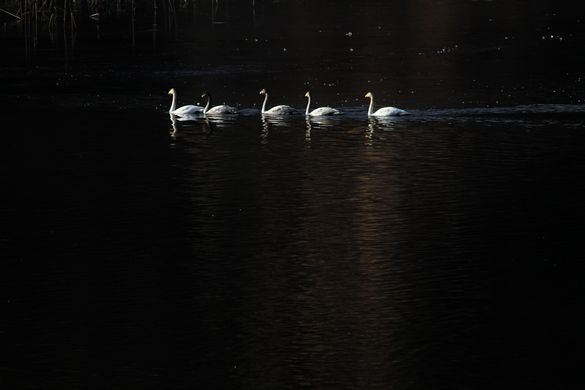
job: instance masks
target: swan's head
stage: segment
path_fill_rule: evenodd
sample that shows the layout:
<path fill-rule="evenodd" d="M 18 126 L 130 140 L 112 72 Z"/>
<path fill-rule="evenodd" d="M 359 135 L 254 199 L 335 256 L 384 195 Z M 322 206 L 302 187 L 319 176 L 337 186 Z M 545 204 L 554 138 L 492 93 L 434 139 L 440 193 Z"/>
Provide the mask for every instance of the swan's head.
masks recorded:
<path fill-rule="evenodd" d="M 307 91 L 304 96 L 308 98 L 312 97 L 311 96 L 310 91 Z"/>
<path fill-rule="evenodd" d="M 267 93 L 266 89 L 262 89 L 259 93 L 260 95 L 264 94 L 268 94 Z"/>
<path fill-rule="evenodd" d="M 373 96 L 371 92 L 367 92 L 369 93 L 366 93 L 365 98 L 373 98 Z"/>
<path fill-rule="evenodd" d="M 176 93 L 175 92 L 174 88 L 172 88 L 168 91 L 168 95 L 172 95 Z"/>
<path fill-rule="evenodd" d="M 209 97 L 210 96 L 209 92 L 205 91 L 201 96 L 201 98 Z"/>

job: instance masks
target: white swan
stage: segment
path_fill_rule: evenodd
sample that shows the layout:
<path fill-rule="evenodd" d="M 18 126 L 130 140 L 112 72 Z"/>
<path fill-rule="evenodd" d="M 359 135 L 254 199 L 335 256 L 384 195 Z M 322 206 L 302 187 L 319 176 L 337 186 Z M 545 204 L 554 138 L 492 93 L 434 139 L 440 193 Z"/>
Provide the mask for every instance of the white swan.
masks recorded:
<path fill-rule="evenodd" d="M 171 106 L 169 110 L 169 114 L 180 116 L 191 115 L 198 114 L 203 112 L 203 107 L 194 105 L 187 105 L 177 108 L 176 107 L 177 94 L 175 89 L 171 88 L 168 93 L 168 95 L 172 95 L 172 102 Z"/>
<path fill-rule="evenodd" d="M 321 107 L 316 109 L 312 111 L 309 111 L 311 102 L 311 95 L 309 90 L 305 95 L 308 99 L 307 107 L 306 110 L 305 115 L 308 116 L 317 116 L 336 115 L 340 115 L 343 113 L 342 112 L 336 109 L 329 107 Z"/>
<path fill-rule="evenodd" d="M 373 93 L 369 92 L 365 95 L 366 98 L 370 98 L 370 102 L 368 112 L 368 116 L 386 117 L 387 116 L 398 116 L 407 115 L 408 113 L 407 111 L 393 107 L 385 107 L 381 108 L 374 112 L 374 98 Z"/>
<path fill-rule="evenodd" d="M 264 101 L 262 106 L 261 113 L 264 115 L 287 115 L 293 114 L 297 111 L 290 106 L 286 105 L 279 105 L 275 106 L 268 110 L 266 110 L 266 106 L 268 98 L 268 94 L 266 89 L 262 89 L 259 93 L 261 95 L 265 95 Z"/>
<path fill-rule="evenodd" d="M 204 92 L 201 96 L 203 98 L 207 98 L 207 103 L 203 111 L 204 115 L 222 115 L 237 114 L 238 112 L 236 108 L 226 105 L 220 105 L 210 108 L 211 102 L 211 96 L 208 92 Z"/>

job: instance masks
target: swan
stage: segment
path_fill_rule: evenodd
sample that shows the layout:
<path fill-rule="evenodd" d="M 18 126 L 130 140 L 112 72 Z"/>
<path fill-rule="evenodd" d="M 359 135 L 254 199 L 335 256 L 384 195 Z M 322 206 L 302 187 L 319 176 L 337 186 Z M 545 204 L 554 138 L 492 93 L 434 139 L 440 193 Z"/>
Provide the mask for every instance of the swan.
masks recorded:
<path fill-rule="evenodd" d="M 340 115 L 343 113 L 342 112 L 336 109 L 329 107 L 321 107 L 314 110 L 310 112 L 309 109 L 310 109 L 311 99 L 311 94 L 309 90 L 305 95 L 308 99 L 307 107 L 306 110 L 305 115 L 308 116 L 317 116 L 336 115 Z"/>
<path fill-rule="evenodd" d="M 264 101 L 262 106 L 261 113 L 264 115 L 289 115 L 295 113 L 295 109 L 290 106 L 286 105 L 281 105 L 275 106 L 268 110 L 266 110 L 266 106 L 268 98 L 268 94 L 266 89 L 262 89 L 259 93 L 261 95 L 265 95 Z"/>
<path fill-rule="evenodd" d="M 191 115 L 201 113 L 203 112 L 203 107 L 195 105 L 187 105 L 177 108 L 176 107 L 176 98 L 177 94 L 175 89 L 171 88 L 168 93 L 168 95 L 172 95 L 172 102 L 171 106 L 169 110 L 169 114 L 180 116 Z"/>
<path fill-rule="evenodd" d="M 238 113 L 237 109 L 233 107 L 226 105 L 220 105 L 210 108 L 211 102 L 211 96 L 208 92 L 204 92 L 201 96 L 203 98 L 207 98 L 207 103 L 203 111 L 203 114 L 208 115 L 217 115 L 236 114 Z"/>
<path fill-rule="evenodd" d="M 372 93 L 368 92 L 365 96 L 365 98 L 370 98 L 370 102 L 368 112 L 368 116 L 386 117 L 387 116 L 398 116 L 407 115 L 408 113 L 407 111 L 393 107 L 385 107 L 381 108 L 374 112 L 374 97 Z"/>

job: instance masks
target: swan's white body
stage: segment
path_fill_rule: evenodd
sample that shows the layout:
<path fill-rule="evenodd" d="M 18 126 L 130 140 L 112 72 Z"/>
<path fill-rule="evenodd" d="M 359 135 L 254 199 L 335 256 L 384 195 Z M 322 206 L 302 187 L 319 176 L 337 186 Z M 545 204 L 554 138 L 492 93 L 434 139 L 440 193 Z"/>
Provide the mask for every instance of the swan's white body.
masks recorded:
<path fill-rule="evenodd" d="M 169 112 L 175 115 L 180 116 L 199 114 L 203 112 L 203 107 L 195 105 L 187 105 L 180 107 L 177 109 Z"/>
<path fill-rule="evenodd" d="M 305 113 L 306 116 L 321 116 L 340 115 L 343 113 L 342 112 L 336 109 L 329 107 L 320 107 L 310 112 L 311 96 L 310 92 L 307 92 L 304 96 L 308 98 L 308 101 Z"/>
<path fill-rule="evenodd" d="M 290 115 L 295 113 L 295 109 L 290 106 L 286 105 L 277 105 L 266 111 L 263 111 L 262 114 L 267 115 Z"/>
<path fill-rule="evenodd" d="M 297 111 L 293 107 L 286 105 L 279 105 L 275 106 L 268 110 L 266 110 L 266 106 L 268 98 L 268 94 L 266 90 L 262 89 L 259 94 L 264 94 L 265 96 L 261 111 L 262 115 L 290 115 L 295 113 Z"/>
<path fill-rule="evenodd" d="M 207 92 L 202 95 L 202 97 L 207 97 L 207 104 L 203 110 L 203 114 L 208 115 L 231 115 L 239 113 L 236 108 L 226 105 L 220 105 L 210 108 L 211 102 L 211 96 Z"/>
<path fill-rule="evenodd" d="M 187 105 L 176 108 L 177 93 L 172 87 L 167 94 L 172 95 L 172 102 L 171 106 L 169 110 L 169 114 L 172 114 L 178 116 L 183 116 L 199 114 L 203 112 L 204 108 L 200 106 L 194 105 Z"/>
<path fill-rule="evenodd" d="M 365 96 L 370 98 L 370 103 L 368 111 L 368 116 L 384 117 L 393 116 L 399 116 L 408 115 L 407 111 L 398 108 L 392 107 L 384 107 L 379 109 L 374 112 L 374 98 L 372 93 L 368 92 Z"/>
<path fill-rule="evenodd" d="M 338 110 L 330 107 L 321 107 L 309 112 L 307 109 L 306 115 L 311 116 L 326 116 L 335 115 L 339 115 L 342 113 Z"/>
<path fill-rule="evenodd" d="M 236 108 L 226 105 L 220 105 L 211 108 L 205 111 L 204 110 L 204 114 L 209 115 L 214 115 L 233 114 L 237 114 L 238 112 Z"/>

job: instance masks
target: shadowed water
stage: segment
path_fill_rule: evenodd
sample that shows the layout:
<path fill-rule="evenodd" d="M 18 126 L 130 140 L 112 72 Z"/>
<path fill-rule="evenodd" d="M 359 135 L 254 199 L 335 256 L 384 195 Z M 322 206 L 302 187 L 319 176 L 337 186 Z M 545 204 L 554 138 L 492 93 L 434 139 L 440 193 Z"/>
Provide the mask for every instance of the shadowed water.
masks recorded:
<path fill-rule="evenodd" d="M 5 341 L 0 366 L 1 381 L 10 389 L 325 389 L 558 389 L 578 387 L 578 348 L 583 302 L 583 266 L 585 141 L 583 23 L 578 7 L 554 2 L 426 1 L 348 3 L 344 2 L 259 1 L 254 13 L 242 1 L 213 17 L 204 5 L 190 19 L 183 14 L 177 42 L 150 47 L 150 31 L 138 30 L 136 50 L 129 50 L 127 33 L 108 32 L 105 15 L 100 44 L 80 37 L 64 74 L 60 47 L 41 46 L 27 69 L 18 66 L 20 47 L 1 34 L 11 55 L 2 57 L 0 108 L 3 191 L 8 200 L 0 203 L 0 243 L 3 248 L 2 315 L 0 334 Z M 170 87 L 177 88 L 180 104 L 206 103 L 198 96 L 211 90 L 217 104 L 227 103 L 240 109 L 241 115 L 222 118 L 168 117 Z M 368 119 L 365 92 L 374 92 L 378 107 L 393 105 L 410 111 L 408 117 Z M 287 103 L 302 114 L 281 118 L 260 115 L 262 87 L 271 92 L 267 107 Z M 345 112 L 335 118 L 305 118 L 305 90 L 313 91 L 313 108 L 328 105 Z"/>
<path fill-rule="evenodd" d="M 9 318 L 23 336 L 13 342 L 10 366 L 24 369 L 7 371 L 14 382 L 26 389 L 42 382 L 53 388 L 190 388 L 194 387 L 281 388 L 483 388 L 566 383 L 558 376 L 573 366 L 568 356 L 573 312 L 578 310 L 576 294 L 581 291 L 576 260 L 582 253 L 583 187 L 574 184 L 585 167 L 583 119 L 546 117 L 522 121 L 479 117 L 428 121 L 414 117 L 386 123 L 364 119 L 306 120 L 303 116 L 277 121 L 250 115 L 230 120 L 169 121 L 167 114 L 137 111 L 131 121 L 124 114 L 96 112 L 91 121 L 71 111 L 47 112 L 31 122 L 22 137 L 26 158 L 39 162 L 22 189 L 29 227 L 18 242 L 18 254 L 11 264 L 20 281 L 9 284 Z M 63 131 L 45 132 L 41 123 L 49 120 Z"/>

